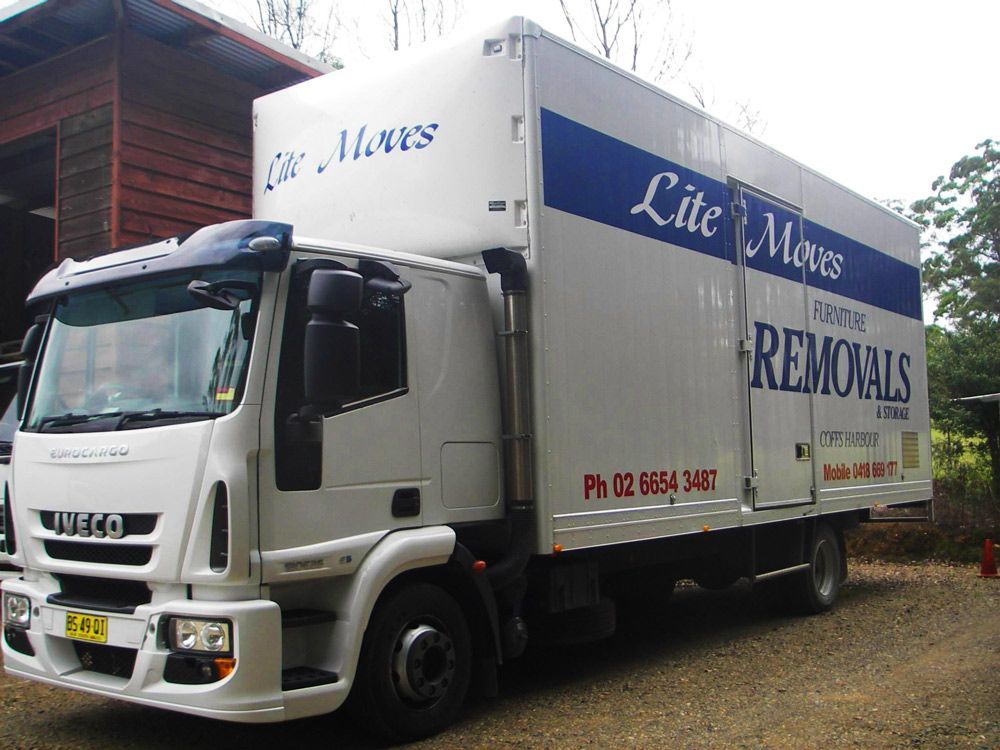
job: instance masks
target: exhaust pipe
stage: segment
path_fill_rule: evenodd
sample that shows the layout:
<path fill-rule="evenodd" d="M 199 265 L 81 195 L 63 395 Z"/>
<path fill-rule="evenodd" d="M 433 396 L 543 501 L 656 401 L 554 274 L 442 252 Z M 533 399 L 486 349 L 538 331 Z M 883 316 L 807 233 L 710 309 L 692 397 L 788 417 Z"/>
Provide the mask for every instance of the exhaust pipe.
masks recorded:
<path fill-rule="evenodd" d="M 529 346 L 528 331 L 528 278 L 525 260 L 519 253 L 503 248 L 495 248 L 482 252 L 487 272 L 500 274 L 504 306 L 504 329 L 499 335 L 503 338 L 505 351 L 503 416 L 505 471 L 505 492 L 510 531 L 510 543 L 506 555 L 486 569 L 486 573 L 494 590 L 500 590 L 515 582 L 523 573 L 533 549 L 535 503 L 533 475 Z"/>

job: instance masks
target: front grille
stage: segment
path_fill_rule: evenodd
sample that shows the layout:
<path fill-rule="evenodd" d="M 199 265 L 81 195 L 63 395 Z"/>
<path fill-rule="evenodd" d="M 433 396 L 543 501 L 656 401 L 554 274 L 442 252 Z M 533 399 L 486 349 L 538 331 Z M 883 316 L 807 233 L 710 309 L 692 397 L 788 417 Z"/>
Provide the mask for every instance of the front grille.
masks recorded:
<path fill-rule="evenodd" d="M 112 646 L 85 643 L 74 641 L 73 645 L 82 668 L 87 671 L 95 672 L 116 677 L 130 678 L 134 669 L 137 654 L 136 650 Z"/>
<path fill-rule="evenodd" d="M 142 566 L 148 564 L 151 559 L 153 548 L 148 545 L 135 545 L 100 543 L 86 543 L 52 540 L 45 540 L 44 545 L 46 553 L 50 558 L 96 564 L 131 566 Z"/>
<path fill-rule="evenodd" d="M 157 514 L 127 513 L 129 514 L 120 514 L 124 522 L 124 535 L 149 535 L 155 530 L 157 519 Z M 49 531 L 55 531 L 55 518 L 58 511 L 40 511 L 39 515 L 42 526 Z M 71 528 L 75 521 L 67 520 L 63 524 Z M 63 514 L 65 516 L 71 516 L 75 519 L 77 513 Z"/>

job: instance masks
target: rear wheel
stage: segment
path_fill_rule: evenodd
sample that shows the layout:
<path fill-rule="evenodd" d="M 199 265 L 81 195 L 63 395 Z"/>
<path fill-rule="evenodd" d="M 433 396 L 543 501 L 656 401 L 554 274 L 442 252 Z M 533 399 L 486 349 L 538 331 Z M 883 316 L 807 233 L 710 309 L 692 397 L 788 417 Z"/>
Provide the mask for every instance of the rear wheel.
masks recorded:
<path fill-rule="evenodd" d="M 356 680 L 350 696 L 351 709 L 367 731 L 379 733 L 392 740 L 414 740 L 436 733 L 453 721 L 461 707 L 469 687 L 472 657 L 471 639 L 463 612 L 454 599 L 439 587 L 427 583 L 388 592 L 375 608 L 365 634 Z"/>
<path fill-rule="evenodd" d="M 842 546 L 837 532 L 825 523 L 817 526 L 809 548 L 807 560 L 810 564 L 810 568 L 802 573 L 793 575 L 773 582 L 781 585 L 781 592 L 784 603 L 797 612 L 805 614 L 814 614 L 829 610 L 836 600 L 842 579 Z"/>

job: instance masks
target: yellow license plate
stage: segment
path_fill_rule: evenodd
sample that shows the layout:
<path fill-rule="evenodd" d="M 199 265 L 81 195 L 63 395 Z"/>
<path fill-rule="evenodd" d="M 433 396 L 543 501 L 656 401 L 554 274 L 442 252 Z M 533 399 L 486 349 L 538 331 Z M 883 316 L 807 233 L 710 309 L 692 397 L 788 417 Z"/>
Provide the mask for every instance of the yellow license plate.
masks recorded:
<path fill-rule="evenodd" d="M 72 612 L 66 612 L 66 636 L 73 639 L 103 643 L 107 643 L 108 617 Z"/>

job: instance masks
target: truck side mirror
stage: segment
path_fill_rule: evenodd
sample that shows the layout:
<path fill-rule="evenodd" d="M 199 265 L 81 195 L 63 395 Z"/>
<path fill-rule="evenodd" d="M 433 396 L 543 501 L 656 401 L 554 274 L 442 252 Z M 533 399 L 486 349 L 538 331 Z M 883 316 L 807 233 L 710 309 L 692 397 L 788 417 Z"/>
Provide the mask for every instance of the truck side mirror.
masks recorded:
<path fill-rule="evenodd" d="M 358 327 L 343 318 L 360 309 L 364 285 L 363 277 L 354 271 L 318 269 L 311 274 L 307 296 L 307 307 L 312 317 L 306 325 L 304 345 L 304 394 L 307 402 L 313 405 L 340 404 L 353 400 L 360 391 L 360 339 Z"/>
<path fill-rule="evenodd" d="M 22 360 L 18 372 L 17 395 L 17 405 L 16 410 L 18 419 L 23 418 L 32 374 L 40 346 L 44 328 L 42 323 L 36 322 L 28 329 L 22 342 L 21 351 Z"/>

